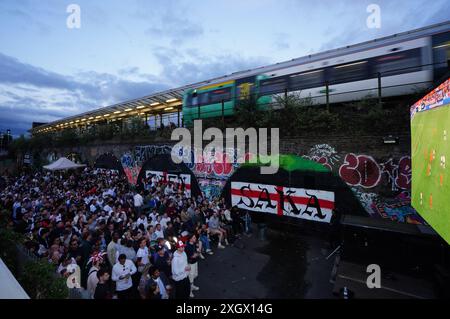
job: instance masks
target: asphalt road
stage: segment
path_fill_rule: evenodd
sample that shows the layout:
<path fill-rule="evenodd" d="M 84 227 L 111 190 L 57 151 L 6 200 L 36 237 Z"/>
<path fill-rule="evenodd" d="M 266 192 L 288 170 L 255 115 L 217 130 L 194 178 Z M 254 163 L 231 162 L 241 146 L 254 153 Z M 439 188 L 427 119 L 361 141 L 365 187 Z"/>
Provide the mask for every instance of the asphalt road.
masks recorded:
<path fill-rule="evenodd" d="M 272 298 L 288 299 L 293 298 L 335 298 L 332 294 L 333 285 L 330 283 L 330 279 L 334 258 L 325 259 L 332 251 L 327 242 L 317 236 L 303 235 L 292 233 L 287 234 L 268 230 L 264 241 L 259 238 L 256 232 L 250 237 L 244 236 L 234 244 L 224 249 L 214 249 L 214 254 L 199 262 L 199 276 L 194 283 L 201 288 L 195 292 L 195 299 L 249 299 Z"/>

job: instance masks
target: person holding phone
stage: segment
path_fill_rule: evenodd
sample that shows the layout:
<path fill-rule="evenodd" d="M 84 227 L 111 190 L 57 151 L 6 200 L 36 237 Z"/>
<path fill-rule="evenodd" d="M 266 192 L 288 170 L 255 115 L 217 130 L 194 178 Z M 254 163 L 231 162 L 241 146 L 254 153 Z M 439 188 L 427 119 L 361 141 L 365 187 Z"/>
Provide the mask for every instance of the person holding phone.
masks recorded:
<path fill-rule="evenodd" d="M 133 282 L 131 276 L 137 272 L 137 269 L 135 265 L 131 260 L 127 259 L 125 254 L 121 254 L 117 263 L 113 266 L 112 273 L 112 280 L 116 282 L 116 290 L 118 299 L 131 299 L 133 295 L 133 291 L 132 290 L 133 286 Z"/>

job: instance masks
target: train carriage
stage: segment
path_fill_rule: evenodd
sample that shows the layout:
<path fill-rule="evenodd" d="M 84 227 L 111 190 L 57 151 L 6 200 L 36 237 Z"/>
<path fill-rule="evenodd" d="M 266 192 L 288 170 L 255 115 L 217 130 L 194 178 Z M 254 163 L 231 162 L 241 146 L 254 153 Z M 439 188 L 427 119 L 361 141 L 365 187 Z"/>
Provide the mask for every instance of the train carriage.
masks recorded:
<path fill-rule="evenodd" d="M 411 94 L 430 87 L 434 81 L 447 72 L 450 58 L 450 21 L 432 26 L 362 43 L 320 53 L 265 67 L 234 73 L 211 82 L 218 82 L 185 91 L 183 102 L 183 117 L 185 125 L 189 126 L 193 119 L 227 116 L 233 115 L 237 101 L 250 97 L 255 98 L 258 108 L 263 109 L 271 105 L 277 95 L 295 92 L 301 97 L 310 97 L 313 104 L 325 104 L 328 98 L 328 103 L 338 103 L 359 100 L 368 96 L 377 97 L 381 90 L 382 97 L 388 97 Z"/>

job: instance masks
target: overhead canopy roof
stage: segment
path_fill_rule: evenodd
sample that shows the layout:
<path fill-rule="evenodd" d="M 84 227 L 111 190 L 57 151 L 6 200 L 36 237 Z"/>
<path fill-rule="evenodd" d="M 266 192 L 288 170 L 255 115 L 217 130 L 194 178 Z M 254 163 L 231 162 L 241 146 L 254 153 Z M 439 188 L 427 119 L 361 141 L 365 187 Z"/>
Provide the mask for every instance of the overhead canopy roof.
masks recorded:
<path fill-rule="evenodd" d="M 86 112 L 69 117 L 43 125 L 37 127 L 31 130 L 32 133 L 38 133 L 75 126 L 80 124 L 93 123 L 102 120 L 110 120 L 115 118 L 119 118 L 133 116 L 143 113 L 172 113 L 177 111 L 182 104 L 182 93 L 190 86 L 187 86 L 173 89 L 157 93 L 140 98 L 120 103 Z"/>

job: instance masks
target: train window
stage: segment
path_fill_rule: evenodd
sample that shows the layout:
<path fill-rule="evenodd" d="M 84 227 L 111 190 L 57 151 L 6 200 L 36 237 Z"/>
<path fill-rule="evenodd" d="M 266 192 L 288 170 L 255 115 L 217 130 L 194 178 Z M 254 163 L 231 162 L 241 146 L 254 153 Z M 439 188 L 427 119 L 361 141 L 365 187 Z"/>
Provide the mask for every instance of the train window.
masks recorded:
<path fill-rule="evenodd" d="M 291 90 L 295 90 L 311 88 L 325 85 L 324 84 L 324 74 L 323 70 L 317 70 L 291 75 L 289 81 L 289 87 Z"/>
<path fill-rule="evenodd" d="M 399 52 L 378 57 L 374 59 L 374 67 L 376 73 L 380 72 L 382 76 L 386 76 L 407 73 L 421 70 L 421 57 L 420 48 Z"/>
<path fill-rule="evenodd" d="M 192 96 L 191 103 L 192 106 L 197 106 L 198 104 L 198 96 L 196 95 L 194 96 Z"/>
<path fill-rule="evenodd" d="M 186 96 L 185 102 L 184 106 L 188 107 L 192 106 L 192 95 L 190 94 Z"/>
<path fill-rule="evenodd" d="M 224 101 L 229 101 L 231 98 L 231 88 L 229 87 L 225 88 L 219 89 L 212 91 L 210 91 L 209 94 L 209 100 L 208 104 L 219 103 L 223 100 Z"/>
<path fill-rule="evenodd" d="M 206 93 L 202 93 L 198 94 L 198 104 L 200 105 L 204 105 L 209 104 L 209 92 L 204 92 Z"/>
<path fill-rule="evenodd" d="M 330 70 L 329 80 L 330 84 L 342 83 L 363 80 L 368 78 L 368 61 L 356 61 L 358 62 L 353 62 L 345 64 L 332 67 L 328 70 Z"/>
<path fill-rule="evenodd" d="M 198 96 L 197 92 L 194 92 L 190 94 L 189 93 L 186 99 L 186 106 L 189 107 L 194 107 L 198 105 Z"/>
<path fill-rule="evenodd" d="M 450 32 L 446 32 L 434 35 L 433 35 L 432 39 L 433 53 L 433 60 L 435 72 L 435 78 L 439 78 L 444 75 L 447 71 L 447 67 L 450 62 Z"/>
<path fill-rule="evenodd" d="M 288 77 L 280 77 L 276 78 L 268 79 L 261 81 L 259 90 L 259 94 L 262 95 L 272 94 L 284 92 L 288 87 Z"/>

